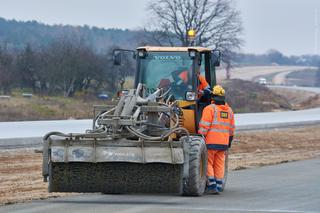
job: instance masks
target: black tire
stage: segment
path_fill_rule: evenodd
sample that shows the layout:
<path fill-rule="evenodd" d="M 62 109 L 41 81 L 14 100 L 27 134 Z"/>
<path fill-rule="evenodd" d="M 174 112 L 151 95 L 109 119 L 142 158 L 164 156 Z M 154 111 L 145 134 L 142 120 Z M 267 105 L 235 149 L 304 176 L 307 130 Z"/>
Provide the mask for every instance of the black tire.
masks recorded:
<path fill-rule="evenodd" d="M 206 185 L 207 175 L 206 177 L 207 165 L 207 151 L 204 139 L 201 137 L 190 137 L 189 146 L 189 173 L 188 177 L 187 177 L 183 187 L 183 195 L 188 196 L 200 196 L 204 193 Z"/>
<path fill-rule="evenodd" d="M 228 173 L 228 152 L 226 149 L 225 154 L 225 169 L 224 176 L 223 180 L 222 191 L 224 191 L 226 185 Z"/>

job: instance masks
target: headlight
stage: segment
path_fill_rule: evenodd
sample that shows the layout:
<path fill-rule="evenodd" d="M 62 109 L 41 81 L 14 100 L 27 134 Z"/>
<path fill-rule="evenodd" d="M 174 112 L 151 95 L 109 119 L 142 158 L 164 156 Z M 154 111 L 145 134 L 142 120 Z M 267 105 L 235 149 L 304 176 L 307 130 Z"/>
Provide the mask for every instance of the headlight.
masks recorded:
<path fill-rule="evenodd" d="M 195 101 L 196 99 L 196 93 L 191 91 L 190 91 L 186 92 L 186 93 L 185 97 L 187 101 Z"/>
<path fill-rule="evenodd" d="M 192 50 L 190 51 L 189 52 L 189 57 L 193 59 L 194 59 L 196 55 L 196 51 Z"/>

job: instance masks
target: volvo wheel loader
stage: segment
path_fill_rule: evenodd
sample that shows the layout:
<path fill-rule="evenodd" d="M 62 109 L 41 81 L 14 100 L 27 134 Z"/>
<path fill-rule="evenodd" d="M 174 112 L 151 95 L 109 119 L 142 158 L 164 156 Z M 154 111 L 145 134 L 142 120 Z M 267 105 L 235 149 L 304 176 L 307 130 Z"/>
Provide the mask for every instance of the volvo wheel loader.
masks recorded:
<path fill-rule="evenodd" d="M 44 180 L 49 182 L 49 192 L 90 192 L 115 193 L 173 193 L 192 196 L 199 196 L 204 193 L 206 185 L 207 152 L 204 139 L 197 131 L 202 109 L 211 102 L 198 94 L 197 88 L 199 83 L 195 73 L 200 71 L 212 88 L 216 83 L 215 68 L 219 63 L 219 58 L 215 51 L 201 47 L 158 47 L 144 46 L 132 51 L 137 63 L 135 82 L 135 88 L 124 92 L 114 106 L 100 106 L 95 108 L 93 123 L 93 128 L 83 133 L 72 133 L 50 132 L 44 136 L 43 155 L 43 174 Z M 121 57 L 125 50 L 114 50 L 114 63 L 121 66 Z M 178 75 L 183 71 L 188 71 L 189 81 L 181 83 Z"/>

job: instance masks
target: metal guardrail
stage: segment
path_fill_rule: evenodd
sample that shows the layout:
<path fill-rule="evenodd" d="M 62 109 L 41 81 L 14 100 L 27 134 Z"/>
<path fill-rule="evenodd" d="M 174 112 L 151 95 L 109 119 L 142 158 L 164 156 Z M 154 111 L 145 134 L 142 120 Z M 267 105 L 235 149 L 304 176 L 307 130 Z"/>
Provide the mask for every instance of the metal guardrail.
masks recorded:
<path fill-rule="evenodd" d="M 0 100 L 9 100 L 11 97 L 12 96 L 2 95 L 0 96 Z"/>

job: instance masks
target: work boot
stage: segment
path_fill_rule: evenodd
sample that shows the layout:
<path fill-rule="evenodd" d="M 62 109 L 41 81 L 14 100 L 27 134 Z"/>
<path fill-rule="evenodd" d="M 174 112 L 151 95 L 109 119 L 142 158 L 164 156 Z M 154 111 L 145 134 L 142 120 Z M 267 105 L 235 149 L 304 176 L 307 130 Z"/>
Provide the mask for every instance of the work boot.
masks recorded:
<path fill-rule="evenodd" d="M 216 181 L 215 178 L 208 178 L 207 184 L 206 188 L 205 193 L 212 194 L 216 194 L 218 192 L 217 187 Z"/>
<path fill-rule="evenodd" d="M 216 179 L 216 188 L 218 192 L 222 192 L 223 190 L 223 180 L 221 179 Z"/>

